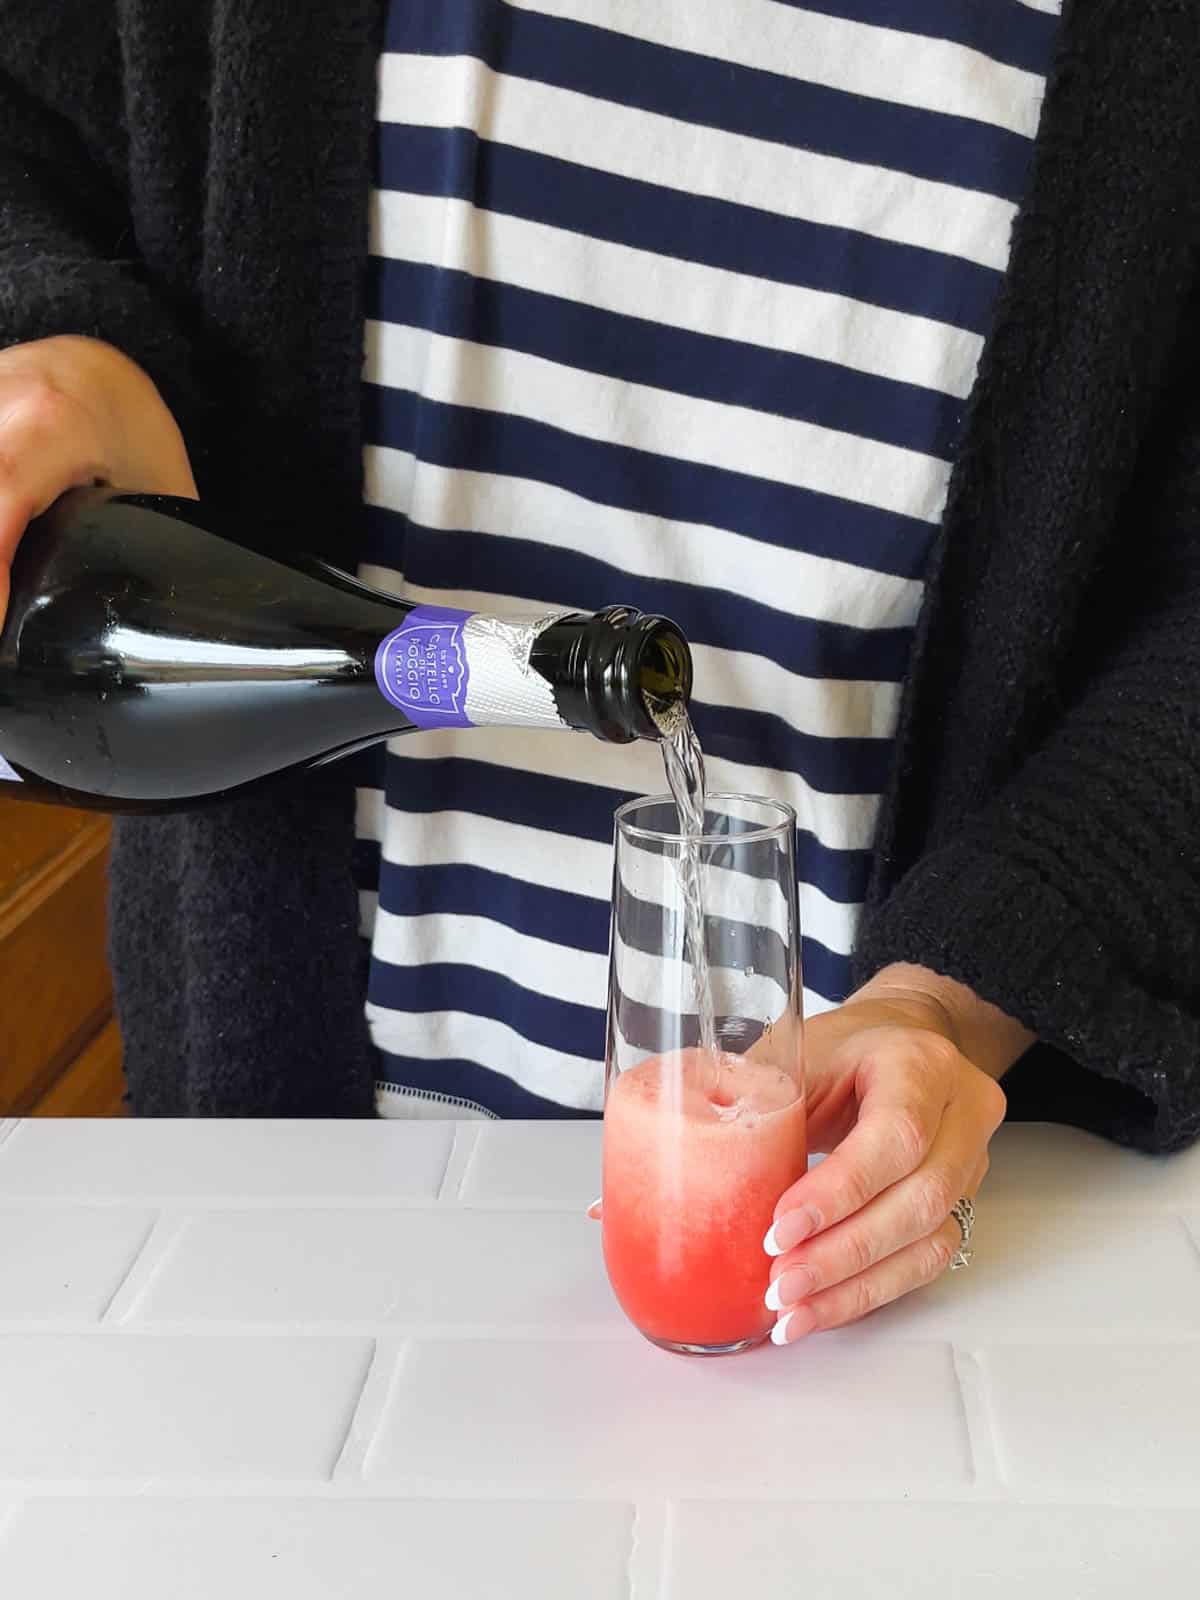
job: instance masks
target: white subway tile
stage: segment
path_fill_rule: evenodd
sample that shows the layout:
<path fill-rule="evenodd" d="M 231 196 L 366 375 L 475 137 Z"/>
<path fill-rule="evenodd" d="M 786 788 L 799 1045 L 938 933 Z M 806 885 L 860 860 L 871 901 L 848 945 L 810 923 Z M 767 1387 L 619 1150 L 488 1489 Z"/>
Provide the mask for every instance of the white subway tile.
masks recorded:
<path fill-rule="evenodd" d="M 91 1202 L 193 1200 L 214 1204 L 296 1199 L 308 1204 L 324 1201 L 374 1204 L 432 1200 L 437 1196 L 453 1139 L 453 1124 L 444 1122 L 195 1120 L 125 1119 L 30 1119 L 9 1140 L 0 1159 L 0 1198 L 78 1200 Z"/>
<path fill-rule="evenodd" d="M 973 1239 L 974 1258 L 968 1270 L 949 1274 L 883 1309 L 873 1318 L 881 1337 L 992 1341 L 1137 1338 L 1149 1328 L 1160 1338 L 1200 1335 L 1200 1260 L 1178 1216 L 990 1205 L 981 1199 Z"/>
<path fill-rule="evenodd" d="M 575 1120 L 571 1122 L 497 1122 L 482 1127 L 460 1194 L 465 1205 L 483 1207 L 505 1206 L 582 1211 L 600 1194 L 601 1148 L 601 1123 Z"/>
<path fill-rule="evenodd" d="M 581 1214 L 462 1211 L 355 1211 L 341 1210 L 214 1211 L 189 1217 L 175 1246 L 126 1320 L 138 1323 L 243 1322 L 304 1325 L 374 1323 L 405 1326 L 435 1324 L 483 1333 L 493 1330 L 557 1330 L 581 1335 L 620 1331 L 625 1325 L 609 1288 L 602 1259 L 600 1228 Z"/>
<path fill-rule="evenodd" d="M 796 1494 L 840 1484 L 857 1494 L 904 1493 L 970 1482 L 971 1468 L 964 1419 L 950 1352 L 946 1345 L 899 1344 L 836 1334 L 785 1350 L 769 1346 L 747 1355 L 711 1360 L 670 1356 L 629 1333 L 625 1340 L 586 1344 L 571 1342 L 417 1343 L 403 1354 L 379 1433 L 365 1463 L 368 1481 L 399 1483 L 412 1492 L 436 1492 L 439 1486 L 504 1484 L 514 1493 L 531 1491 L 673 1496 L 694 1491 L 749 1494 L 789 1486 Z"/>
<path fill-rule="evenodd" d="M 323 1480 L 329 1476 L 343 1442 L 368 1365 L 371 1341 L 353 1338 L 185 1338 L 100 1334 L 0 1336 L 0 1482 L 200 1479 L 239 1482 L 250 1480 Z"/>
<path fill-rule="evenodd" d="M 1094 1135 L 1061 1125 L 1036 1124 L 1009 1124 L 1001 1128 L 990 1145 L 992 1162 L 980 1199 L 994 1205 L 1088 1206 L 1111 1210 L 1176 1209 L 1194 1201 L 1200 1190 L 1200 1145 L 1172 1156 L 1151 1156 L 1117 1146 Z"/>
<path fill-rule="evenodd" d="M 785 1596 L 799 1594 L 831 1600 L 1063 1600 L 1126 1600 L 1133 1594 L 1153 1594 L 1156 1600 L 1193 1600 L 1200 1557 L 1200 1530 L 1193 1513 L 1099 1508 L 896 1504 L 808 1505 L 705 1502 L 676 1506 L 669 1520 L 665 1584 L 659 1600 L 728 1600 L 729 1595 Z"/>
<path fill-rule="evenodd" d="M 59 1600 L 76 1593 L 94 1600 L 371 1600 L 390 1595 L 426 1600 L 625 1600 L 632 1508 L 609 1504 L 418 1502 L 375 1500 L 144 1499 L 136 1500 L 46 1500 L 28 1504 L 0 1551 L 0 1592 L 20 1600 Z"/>
<path fill-rule="evenodd" d="M 979 1354 L 995 1436 L 1001 1474 L 1008 1489 L 1016 1494 L 1156 1498 L 1168 1505 L 1200 1494 L 1200 1343 L 1149 1344 L 1004 1346 L 982 1349 Z"/>
<path fill-rule="evenodd" d="M 78 1319 L 97 1321 L 139 1254 L 153 1225 L 153 1211 L 81 1207 L 64 1208 L 0 1206 L 0 1322 Z"/>

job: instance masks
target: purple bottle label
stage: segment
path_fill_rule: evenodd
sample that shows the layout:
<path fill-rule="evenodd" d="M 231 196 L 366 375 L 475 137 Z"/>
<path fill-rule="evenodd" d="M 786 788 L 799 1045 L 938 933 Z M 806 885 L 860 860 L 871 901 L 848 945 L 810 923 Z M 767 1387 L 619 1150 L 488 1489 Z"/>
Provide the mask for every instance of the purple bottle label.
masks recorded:
<path fill-rule="evenodd" d="M 462 633 L 465 624 L 474 613 L 431 605 L 415 606 L 398 628 L 384 638 L 376 652 L 375 673 L 380 692 L 418 728 L 473 727 L 465 711 L 470 669 Z"/>

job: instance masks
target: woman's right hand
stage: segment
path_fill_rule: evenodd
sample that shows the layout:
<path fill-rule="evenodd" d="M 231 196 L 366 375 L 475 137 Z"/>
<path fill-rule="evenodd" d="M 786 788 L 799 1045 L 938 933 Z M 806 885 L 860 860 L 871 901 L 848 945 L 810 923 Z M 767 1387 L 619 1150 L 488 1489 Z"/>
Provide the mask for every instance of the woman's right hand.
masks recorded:
<path fill-rule="evenodd" d="M 8 605 L 10 560 L 29 522 L 70 488 L 104 483 L 135 491 L 196 497 L 196 488 L 181 432 L 150 378 L 139 366 L 112 346 L 84 336 L 63 335 L 0 350 L 0 623 Z"/>

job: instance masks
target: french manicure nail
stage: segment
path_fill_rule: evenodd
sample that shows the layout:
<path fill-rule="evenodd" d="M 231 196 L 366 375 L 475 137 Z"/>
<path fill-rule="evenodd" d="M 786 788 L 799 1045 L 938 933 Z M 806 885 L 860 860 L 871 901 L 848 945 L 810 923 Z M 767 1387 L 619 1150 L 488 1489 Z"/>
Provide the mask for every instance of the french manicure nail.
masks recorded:
<path fill-rule="evenodd" d="M 779 1275 L 770 1284 L 765 1297 L 766 1309 L 778 1312 L 811 1294 L 816 1286 L 814 1274 L 808 1267 L 800 1266 Z"/>
<path fill-rule="evenodd" d="M 763 1248 L 769 1256 L 779 1256 L 801 1243 L 820 1227 L 820 1219 L 811 1207 L 802 1207 L 787 1212 L 773 1223 L 764 1240 Z"/>
<path fill-rule="evenodd" d="M 772 1341 L 777 1344 L 792 1344 L 811 1334 L 817 1326 L 817 1318 L 810 1306 L 801 1305 L 789 1311 L 779 1318 L 771 1333 Z"/>

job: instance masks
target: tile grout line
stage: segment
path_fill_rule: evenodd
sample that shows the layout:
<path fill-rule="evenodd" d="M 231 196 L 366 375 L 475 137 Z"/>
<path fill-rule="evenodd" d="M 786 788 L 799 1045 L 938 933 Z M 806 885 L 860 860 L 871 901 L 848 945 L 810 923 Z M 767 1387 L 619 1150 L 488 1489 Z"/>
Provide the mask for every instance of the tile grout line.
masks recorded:
<path fill-rule="evenodd" d="M 135 1308 L 174 1249 L 186 1226 L 188 1218 L 186 1213 L 164 1208 L 157 1212 L 140 1245 L 98 1317 L 98 1322 L 110 1326 L 121 1324 Z"/>
<path fill-rule="evenodd" d="M 394 1384 L 399 1374 L 410 1340 L 402 1337 L 379 1337 L 372 1341 L 371 1354 L 354 1404 L 351 1409 L 342 1443 L 328 1474 L 330 1484 L 342 1486 L 346 1484 L 363 1485 L 371 1449 L 383 1424 Z"/>
<path fill-rule="evenodd" d="M 466 1506 L 478 1503 L 511 1503 L 514 1499 L 537 1505 L 632 1505 L 634 1489 L 615 1483 L 571 1494 L 555 1481 L 526 1482 L 516 1491 L 508 1484 L 427 1480 L 414 1475 L 365 1481 L 291 1477 L 268 1473 L 246 1479 L 139 1474 L 113 1479 L 73 1478 L 0 1479 L 0 1494 L 14 1510 L 35 1502 L 183 1500 L 202 1501 L 288 1499 L 307 1502 L 402 1501 L 429 1498 Z M 1005 1488 L 986 1496 L 957 1490 L 858 1494 L 842 1485 L 825 1493 L 797 1495 L 793 1488 L 748 1497 L 723 1487 L 689 1490 L 688 1504 L 695 1507 L 722 1507 L 731 1504 L 794 1510 L 798 1503 L 808 1507 L 912 1507 L 968 1509 L 1013 1507 L 1090 1512 L 1104 1509 L 1181 1513 L 1194 1520 L 1196 1494 L 1190 1485 L 1168 1494 L 1156 1485 L 1133 1492 L 1126 1486 L 1099 1492 L 1092 1486 L 1067 1494 L 1032 1489 L 1018 1494 Z M 655 1503 L 645 1503 L 639 1518 L 639 1547 L 646 1549 L 646 1518 Z M 652 1588 L 645 1594 L 634 1589 L 634 1600 L 663 1600 Z"/>
<path fill-rule="evenodd" d="M 973 1489 L 986 1493 L 1004 1492 L 1005 1486 L 1000 1467 L 996 1434 L 991 1412 L 983 1366 L 976 1352 L 952 1343 L 950 1347 L 971 1464 Z"/>
<path fill-rule="evenodd" d="M 480 1124 L 455 1123 L 453 1140 L 443 1173 L 435 1203 L 439 1206 L 458 1206 L 461 1202 L 462 1188 L 472 1164 L 479 1140 Z"/>
<path fill-rule="evenodd" d="M 626 1600 L 665 1600 L 666 1557 L 671 1504 L 661 1501 L 643 1501 L 639 1499 L 633 1503 L 625 1591 Z"/>
<path fill-rule="evenodd" d="M 9 1533 L 19 1518 L 24 1508 L 25 1503 L 24 1499 L 16 1499 L 6 1506 L 0 1506 L 0 1551 Z"/>
<path fill-rule="evenodd" d="M 1194 1226 L 1189 1220 L 1186 1213 L 1176 1213 L 1176 1219 L 1182 1228 L 1186 1239 L 1200 1264 L 1200 1225 Z"/>
<path fill-rule="evenodd" d="M 463 1204 L 467 1181 L 471 1174 L 481 1146 L 483 1142 L 484 1125 L 476 1125 L 470 1148 L 466 1155 L 462 1169 L 458 1175 L 458 1183 L 455 1198 L 459 1205 Z"/>

